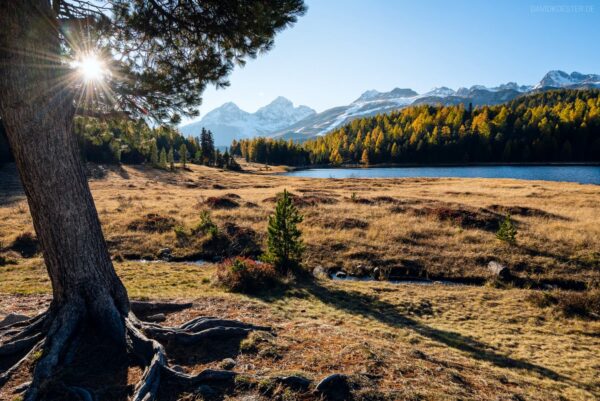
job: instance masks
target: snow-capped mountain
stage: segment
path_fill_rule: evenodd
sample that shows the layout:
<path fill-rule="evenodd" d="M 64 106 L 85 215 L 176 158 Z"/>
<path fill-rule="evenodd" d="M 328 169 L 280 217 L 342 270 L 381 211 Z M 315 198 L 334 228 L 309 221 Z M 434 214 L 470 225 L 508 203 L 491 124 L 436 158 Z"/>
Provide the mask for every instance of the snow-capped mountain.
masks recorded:
<path fill-rule="evenodd" d="M 453 105 L 470 103 L 474 106 L 501 104 L 528 93 L 559 88 L 600 88 L 600 75 L 574 72 L 570 74 L 562 71 L 550 71 L 535 85 L 519 85 L 513 81 L 493 87 L 478 85 L 456 90 L 446 87 L 435 88 L 425 93 L 420 94 L 411 89 L 395 88 L 387 93 L 369 89 L 348 105 L 335 107 L 317 114 L 314 110 L 306 106 L 295 106 L 287 99 L 280 96 L 254 113 L 245 112 L 233 103 L 229 102 L 208 113 L 198 122 L 181 127 L 182 134 L 198 136 L 202 127 L 209 129 L 215 134 L 215 143 L 220 146 L 229 146 L 232 140 L 257 136 L 265 136 L 298 140 L 304 140 L 327 133 L 357 118 L 365 117 L 400 109 L 410 105 L 429 104 Z"/>
<path fill-rule="evenodd" d="M 349 122 L 354 119 L 392 111 L 411 105 L 426 104 L 443 104 L 447 105 L 463 103 L 473 103 L 473 105 L 490 104 L 496 104 L 511 100 L 522 93 L 516 89 L 507 89 L 502 86 L 492 89 L 481 86 L 474 86 L 469 89 L 463 88 L 456 91 L 446 87 L 435 88 L 421 95 L 410 89 L 396 88 L 389 92 L 382 92 L 371 90 L 365 92 L 349 105 L 336 107 L 308 117 L 277 132 L 273 136 L 287 139 L 302 140 L 325 134 Z"/>
<path fill-rule="evenodd" d="M 583 74 L 576 72 L 571 73 L 570 75 L 563 71 L 555 70 L 547 73 L 537 85 L 535 85 L 534 89 L 550 88 L 561 88 L 584 87 L 600 87 L 600 75 L 594 74 Z"/>
<path fill-rule="evenodd" d="M 295 107 L 291 101 L 283 97 L 278 97 L 267 105 L 252 113 L 241 110 L 234 102 L 228 102 L 206 114 L 201 120 L 179 128 L 184 135 L 199 136 L 202 127 L 211 130 L 214 135 L 216 146 L 229 146 L 232 140 L 257 136 L 267 136 L 309 116 L 316 114 L 314 110 L 306 106 L 299 106 Z"/>
<path fill-rule="evenodd" d="M 460 88 L 455 91 L 446 87 L 435 88 L 428 92 L 420 94 L 410 89 L 404 89 L 396 88 L 389 92 L 381 92 L 374 90 L 367 91 L 350 104 L 346 106 L 338 106 L 310 116 L 276 132 L 270 136 L 288 139 L 303 140 L 316 136 L 323 135 L 347 123 L 356 118 L 366 117 L 399 109 L 410 105 L 427 104 L 441 104 L 445 105 L 466 104 L 470 103 L 474 106 L 499 104 L 507 102 L 530 92 L 560 88 L 600 88 L 600 76 L 593 74 L 583 74 L 576 72 L 570 74 L 560 71 L 549 71 L 537 85 L 519 85 L 515 82 L 511 82 L 490 88 L 482 85 L 475 85 L 468 88 Z"/>

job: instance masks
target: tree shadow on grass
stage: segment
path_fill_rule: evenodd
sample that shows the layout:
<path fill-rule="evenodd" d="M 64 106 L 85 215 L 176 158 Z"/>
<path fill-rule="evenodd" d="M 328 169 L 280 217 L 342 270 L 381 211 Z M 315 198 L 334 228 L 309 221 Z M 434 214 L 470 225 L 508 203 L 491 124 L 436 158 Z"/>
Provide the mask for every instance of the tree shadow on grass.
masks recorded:
<path fill-rule="evenodd" d="M 347 313 L 376 320 L 391 327 L 409 329 L 420 335 L 444 345 L 464 352 L 475 359 L 489 362 L 498 367 L 512 369 L 523 369 L 553 380 L 574 383 L 571 379 L 550 369 L 524 360 L 512 358 L 494 351 L 491 346 L 467 336 L 454 332 L 430 327 L 401 312 L 398 307 L 375 296 L 352 290 L 343 290 L 315 283 L 301 283 L 296 288 L 286 291 L 278 291 L 262 298 L 270 302 L 281 297 L 294 297 L 305 298 L 309 296 L 313 296 L 325 304 Z M 587 391 L 593 391 L 587 386 L 583 386 Z M 415 305 L 413 309 L 418 309 L 421 305 Z M 418 311 L 415 315 L 419 315 Z"/>

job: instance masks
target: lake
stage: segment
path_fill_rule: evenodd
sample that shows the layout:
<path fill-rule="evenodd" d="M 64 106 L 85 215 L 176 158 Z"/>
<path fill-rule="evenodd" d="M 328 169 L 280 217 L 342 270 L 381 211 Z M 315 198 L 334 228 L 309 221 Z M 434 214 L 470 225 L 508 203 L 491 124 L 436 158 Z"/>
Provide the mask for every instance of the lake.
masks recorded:
<path fill-rule="evenodd" d="M 501 166 L 493 166 L 476 166 L 402 167 L 341 168 L 320 168 L 299 170 L 286 173 L 287 176 L 318 178 L 396 178 L 419 177 L 449 177 L 472 178 L 506 178 L 530 180 L 561 181 L 600 185 L 600 166 L 584 165 L 574 165 L 568 166 L 562 165 L 526 166 L 521 165 Z"/>

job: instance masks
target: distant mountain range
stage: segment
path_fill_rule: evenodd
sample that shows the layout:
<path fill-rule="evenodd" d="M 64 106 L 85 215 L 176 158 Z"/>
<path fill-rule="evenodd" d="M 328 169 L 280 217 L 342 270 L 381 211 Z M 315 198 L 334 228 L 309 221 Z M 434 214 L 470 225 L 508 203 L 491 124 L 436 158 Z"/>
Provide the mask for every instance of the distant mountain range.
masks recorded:
<path fill-rule="evenodd" d="M 229 146 L 232 140 L 258 136 L 266 136 L 284 129 L 288 126 L 292 125 L 299 121 L 316 114 L 315 110 L 303 105 L 295 107 L 291 101 L 283 97 L 278 97 L 267 105 L 252 113 L 241 110 L 234 102 L 228 102 L 206 114 L 200 121 L 186 125 L 180 128 L 181 132 L 185 135 L 199 136 L 203 126 L 214 133 L 215 142 L 216 146 Z"/>
<path fill-rule="evenodd" d="M 215 135 L 216 145 L 229 145 L 231 140 L 256 136 L 264 136 L 287 139 L 304 140 L 326 133 L 356 118 L 370 116 L 402 108 L 410 105 L 427 104 L 437 104 L 450 105 L 471 103 L 475 106 L 501 104 L 524 94 L 560 88 L 600 88 L 600 75 L 574 72 L 570 74 L 560 71 L 550 71 L 534 86 L 521 85 L 511 82 L 491 88 L 479 85 L 455 90 L 445 87 L 436 88 L 421 95 L 411 89 L 396 88 L 388 92 L 379 92 L 375 90 L 366 91 L 349 105 L 335 107 L 318 113 L 306 106 L 293 107 L 293 103 L 281 96 L 255 113 L 249 113 L 240 109 L 233 103 L 227 103 L 208 113 L 198 122 L 181 127 L 182 134 L 197 136 L 202 126 L 210 129 Z"/>

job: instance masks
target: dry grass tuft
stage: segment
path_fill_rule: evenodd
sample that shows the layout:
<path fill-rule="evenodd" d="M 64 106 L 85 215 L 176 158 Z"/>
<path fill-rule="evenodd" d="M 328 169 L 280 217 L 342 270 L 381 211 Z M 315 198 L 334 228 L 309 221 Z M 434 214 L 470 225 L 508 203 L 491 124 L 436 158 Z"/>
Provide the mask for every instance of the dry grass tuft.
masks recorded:
<path fill-rule="evenodd" d="M 469 208 L 458 205 L 442 204 L 430 207 L 425 207 L 418 209 L 413 209 L 413 213 L 419 216 L 433 217 L 438 220 L 443 221 L 450 222 L 462 228 L 481 229 L 489 231 L 495 231 L 498 229 L 500 216 L 497 214 L 484 209 Z"/>
<path fill-rule="evenodd" d="M 545 308 L 552 307 L 559 312 L 568 317 L 578 317 L 590 319 L 600 319 L 600 289 L 595 289 L 590 291 L 576 292 L 572 291 L 534 292 L 527 298 L 529 302 L 541 308 Z"/>
<path fill-rule="evenodd" d="M 343 230 L 348 230 L 357 228 L 360 229 L 364 229 L 368 228 L 369 224 L 367 221 L 359 219 L 351 218 L 345 218 L 341 219 L 335 219 L 327 220 L 323 223 L 323 227 L 325 228 Z"/>
<path fill-rule="evenodd" d="M 10 247 L 11 250 L 19 253 L 22 257 L 29 258 L 35 256 L 39 251 L 39 243 L 34 233 L 28 232 L 20 234 L 15 238 Z"/>
<path fill-rule="evenodd" d="M 227 195 L 220 197 L 210 197 L 205 200 L 205 205 L 212 209 L 232 209 L 237 208 L 240 206 L 238 202 L 231 197 Z"/>
<path fill-rule="evenodd" d="M 374 268 L 397 275 L 416 274 L 438 279 L 488 279 L 487 263 L 492 259 L 508 266 L 517 278 L 542 285 L 576 283 L 581 288 L 592 288 L 600 279 L 600 186 L 534 181 L 475 179 L 309 179 L 281 176 L 247 165 L 243 174 L 190 165 L 191 171 L 165 172 L 142 166 L 111 170 L 90 184 L 110 250 L 124 258 L 155 258 L 161 249 L 170 247 L 174 260 L 235 256 L 247 248 L 260 252 L 273 203 L 267 202 L 286 188 L 301 198 L 317 197 L 301 208 L 306 220 L 300 225 L 307 249 L 304 266 L 367 274 Z M 194 299 L 195 309 L 168 316 L 168 324 L 174 325 L 203 314 L 272 325 L 277 333 L 264 357 L 231 348 L 240 373 L 266 375 L 297 371 L 316 381 L 333 372 L 370 376 L 369 382 L 356 395 L 357 399 L 486 400 L 515 400 L 542 401 L 558 399 L 580 401 L 599 399 L 600 322 L 587 312 L 589 317 L 566 316 L 557 305 L 559 301 L 569 310 L 594 310 L 593 292 L 571 292 L 543 309 L 526 300 L 538 291 L 512 287 L 421 285 L 378 282 L 323 281 L 300 283 L 252 296 L 228 292 L 212 284 L 217 268 L 211 264 L 124 261 L 114 263 L 132 298 Z M 23 192 L 16 186 L 0 193 L 0 242 L 4 247 L 3 255 L 15 262 L 0 267 L 0 314 L 20 311 L 33 315 L 46 306 L 51 292 L 42 258 L 23 258 L 16 252 L 6 252 L 17 233 L 34 232 Z M 493 231 L 477 228 L 478 218 L 490 216 L 484 210 L 500 215 L 509 210 L 519 225 L 518 245 L 512 247 L 497 240 Z M 212 210 L 211 217 L 218 229 L 215 237 L 205 233 L 191 234 L 209 197 L 224 197 L 235 192 L 240 208 Z M 417 210 L 438 207 L 474 213 L 475 228 Z M 132 220 L 142 220 L 150 213 L 175 221 L 174 226 L 163 231 L 148 231 L 128 228 Z M 189 373 L 219 366 L 220 360 L 195 359 L 181 362 Z M 328 222 L 356 219 L 368 224 L 365 228 L 333 229 L 323 226 Z M 172 228 L 181 224 L 190 238 L 180 243 Z M 17 174 L 0 170 L 0 179 Z M 246 237 L 253 246 L 236 246 Z"/>
<path fill-rule="evenodd" d="M 127 229 L 134 231 L 141 231 L 149 233 L 162 233 L 170 231 L 175 227 L 177 223 L 175 219 L 171 217 L 167 217 L 159 214 L 154 213 L 150 213 L 143 217 L 132 221 L 128 224 Z"/>

